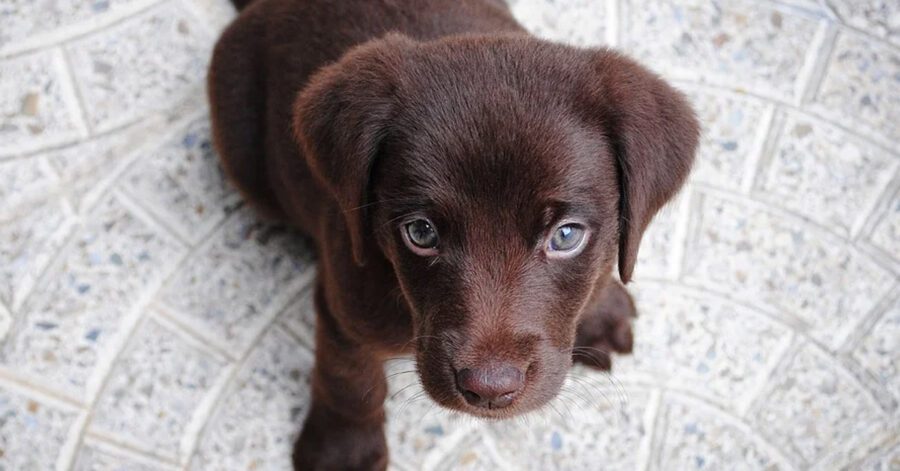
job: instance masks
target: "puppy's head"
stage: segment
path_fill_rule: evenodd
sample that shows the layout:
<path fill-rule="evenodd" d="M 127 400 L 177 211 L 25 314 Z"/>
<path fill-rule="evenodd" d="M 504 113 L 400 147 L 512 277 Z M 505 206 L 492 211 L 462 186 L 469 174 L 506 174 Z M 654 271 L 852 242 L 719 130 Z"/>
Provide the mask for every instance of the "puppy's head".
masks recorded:
<path fill-rule="evenodd" d="M 609 276 L 616 260 L 622 281 L 630 280 L 642 233 L 657 210 L 678 190 L 691 167 L 699 129 L 689 105 L 678 92 L 636 63 L 608 50 L 580 50 L 523 36 L 470 36 L 423 43 L 395 34 L 352 49 L 342 60 L 319 71 L 299 95 L 295 109 L 295 132 L 313 172 L 340 204 L 351 236 L 354 259 L 361 264 L 374 257 L 385 257 L 393 266 L 414 317 L 417 364 L 424 387 L 437 403 L 485 417 L 502 417 L 540 407 L 557 393 L 569 366 L 578 317 Z"/>

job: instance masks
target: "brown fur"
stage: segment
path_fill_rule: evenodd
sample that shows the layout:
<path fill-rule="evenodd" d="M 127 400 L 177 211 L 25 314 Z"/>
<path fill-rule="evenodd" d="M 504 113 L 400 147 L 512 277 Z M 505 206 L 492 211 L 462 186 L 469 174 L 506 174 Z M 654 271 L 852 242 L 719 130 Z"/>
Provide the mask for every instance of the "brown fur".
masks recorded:
<path fill-rule="evenodd" d="M 542 406 L 556 394 L 574 357 L 601 368 L 610 367 L 608 351 L 630 352 L 633 305 L 625 289 L 609 277 L 616 259 L 621 280 L 630 280 L 642 233 L 655 213 L 680 188 L 692 164 L 699 129 L 692 111 L 680 94 L 635 62 L 606 49 L 579 49 L 535 39 L 522 31 L 501 0 L 258 0 L 244 9 L 218 42 L 208 78 L 216 146 L 226 171 L 248 200 L 269 217 L 297 224 L 315 243 L 319 259 L 316 293 L 317 339 L 312 408 L 294 450 L 296 469 L 384 469 L 388 460 L 383 429 L 385 388 L 382 360 L 404 352 L 414 353 L 422 384 L 433 399 L 444 406 L 486 417 L 506 417 Z M 492 371 L 502 371 L 506 382 L 524 379 L 510 405 L 499 409 L 473 406 L 463 396 L 458 373 L 463 370 L 480 372 L 465 379 L 474 388 L 495 380 Z M 577 218 L 590 232 L 583 252 L 569 259 L 548 259 L 543 242 L 561 218 Z M 416 256 L 402 241 L 402 223 L 415 215 L 429 217 L 441 236 L 438 256 Z"/>

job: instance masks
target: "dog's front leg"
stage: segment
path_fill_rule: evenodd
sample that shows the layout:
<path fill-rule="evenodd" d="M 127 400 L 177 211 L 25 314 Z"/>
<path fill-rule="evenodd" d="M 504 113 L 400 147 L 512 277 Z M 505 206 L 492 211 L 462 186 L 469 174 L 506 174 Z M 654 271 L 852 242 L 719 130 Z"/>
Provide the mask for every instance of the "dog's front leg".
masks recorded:
<path fill-rule="evenodd" d="M 340 470 L 383 470 L 387 468 L 388 454 L 383 428 L 385 417 L 383 404 L 387 389 L 382 363 L 375 354 L 350 338 L 343 332 L 325 305 L 321 291 L 316 292 L 317 323 L 316 342 L 316 361 L 312 377 L 312 406 L 300 435 L 294 445 L 293 460 L 295 471 Z"/>

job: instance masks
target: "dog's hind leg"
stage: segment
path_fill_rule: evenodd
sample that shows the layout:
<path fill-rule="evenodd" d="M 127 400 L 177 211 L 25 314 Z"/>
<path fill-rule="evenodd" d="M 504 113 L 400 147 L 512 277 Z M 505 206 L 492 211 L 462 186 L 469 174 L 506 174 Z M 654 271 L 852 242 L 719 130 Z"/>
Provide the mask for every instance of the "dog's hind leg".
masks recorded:
<path fill-rule="evenodd" d="M 631 353 L 633 345 L 632 321 L 636 318 L 637 314 L 634 302 L 624 286 L 617 281 L 611 281 L 603 289 L 592 306 L 588 307 L 579 321 L 573 353 L 573 360 L 600 370 L 609 370 L 612 364 L 611 353 Z"/>
<path fill-rule="evenodd" d="M 266 97 L 265 68 L 262 62 L 263 52 L 258 45 L 263 33 L 255 25 L 256 17 L 245 12 L 228 27 L 216 45 L 208 74 L 208 88 L 214 143 L 227 176 L 251 204 L 268 219 L 283 220 L 285 215 L 277 200 L 268 177 L 265 140 L 266 126 Z"/>

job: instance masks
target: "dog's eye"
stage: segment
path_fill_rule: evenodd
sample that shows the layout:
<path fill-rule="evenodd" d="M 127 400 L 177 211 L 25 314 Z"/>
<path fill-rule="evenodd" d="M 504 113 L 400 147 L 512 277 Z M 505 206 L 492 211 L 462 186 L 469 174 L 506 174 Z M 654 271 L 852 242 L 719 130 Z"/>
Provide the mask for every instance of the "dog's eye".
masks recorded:
<path fill-rule="evenodd" d="M 578 224 L 570 223 L 557 228 L 550 240 L 549 247 L 551 251 L 562 252 L 572 252 L 580 247 L 585 235 L 585 228 Z"/>
<path fill-rule="evenodd" d="M 430 222 L 425 219 L 417 219 L 404 225 L 404 229 L 405 235 L 404 239 L 409 247 L 416 253 L 420 255 L 433 255 L 438 244 L 438 236 L 436 231 Z"/>

